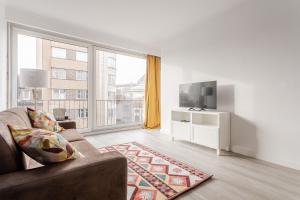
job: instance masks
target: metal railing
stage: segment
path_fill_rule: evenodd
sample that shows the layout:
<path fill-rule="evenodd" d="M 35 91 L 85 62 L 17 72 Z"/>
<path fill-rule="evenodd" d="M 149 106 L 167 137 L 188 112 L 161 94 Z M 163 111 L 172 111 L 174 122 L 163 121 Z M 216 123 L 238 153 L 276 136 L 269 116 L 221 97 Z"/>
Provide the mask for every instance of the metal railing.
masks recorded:
<path fill-rule="evenodd" d="M 143 120 L 143 115 L 144 105 L 143 100 L 97 100 L 96 103 L 96 126 L 99 127 L 111 126 L 126 125 L 142 124 Z"/>
<path fill-rule="evenodd" d="M 62 100 L 37 100 L 37 109 L 40 110 L 51 113 L 53 113 L 53 109 L 62 108 L 66 109 L 66 115 L 69 119 L 74 120 L 76 121 L 77 127 L 78 129 L 88 128 L 88 120 L 87 111 L 86 113 L 83 111 L 88 109 L 88 104 L 87 100 L 68 100 L 64 99 Z M 20 100 L 22 101 L 18 101 L 18 106 L 23 107 L 29 107 L 34 108 L 35 106 L 34 101 L 30 100 Z"/>
<path fill-rule="evenodd" d="M 143 120 L 143 113 L 144 105 L 143 100 L 96 100 L 96 126 L 101 128 L 107 126 L 130 125 L 142 124 Z M 53 113 L 53 109 L 62 108 L 66 109 L 66 115 L 70 120 L 75 120 L 77 124 L 77 128 L 81 129 L 88 128 L 88 100 L 68 100 L 64 99 L 62 100 L 37 100 L 37 109 L 47 112 Z M 23 107 L 29 107 L 34 108 L 35 106 L 34 101 L 30 100 L 18 100 L 18 106 Z"/>

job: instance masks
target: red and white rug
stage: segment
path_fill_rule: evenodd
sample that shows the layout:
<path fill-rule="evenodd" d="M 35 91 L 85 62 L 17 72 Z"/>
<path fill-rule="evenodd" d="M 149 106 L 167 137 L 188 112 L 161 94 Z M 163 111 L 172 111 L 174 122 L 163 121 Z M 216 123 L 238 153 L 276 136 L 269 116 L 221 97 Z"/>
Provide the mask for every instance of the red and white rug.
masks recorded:
<path fill-rule="evenodd" d="M 101 148 L 98 150 L 102 153 L 113 151 L 117 151 L 124 155 L 127 159 L 128 165 L 128 183 L 127 200 L 160 200 L 173 199 L 177 197 L 181 194 L 199 185 L 213 176 L 208 174 L 207 174 L 189 165 L 171 158 L 143 145 L 136 142 L 114 145 L 107 147 Z"/>

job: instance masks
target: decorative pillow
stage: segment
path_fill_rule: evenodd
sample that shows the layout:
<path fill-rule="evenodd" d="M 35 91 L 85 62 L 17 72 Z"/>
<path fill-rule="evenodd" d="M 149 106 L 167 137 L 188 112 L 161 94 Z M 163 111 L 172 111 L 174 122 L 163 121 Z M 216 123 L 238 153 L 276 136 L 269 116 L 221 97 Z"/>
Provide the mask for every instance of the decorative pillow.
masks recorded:
<path fill-rule="evenodd" d="M 64 138 L 60 134 L 46 130 L 40 129 L 36 129 L 15 127 L 10 125 L 8 126 L 15 141 L 22 150 L 29 156 L 38 162 L 45 165 L 53 163 L 61 162 L 67 160 L 74 159 L 80 157 L 84 156 L 79 152 Z"/>
<path fill-rule="evenodd" d="M 27 111 L 30 119 L 34 128 L 39 128 L 55 132 L 60 132 L 64 130 L 62 127 L 60 127 L 53 114 L 36 110 L 29 108 L 27 108 Z"/>

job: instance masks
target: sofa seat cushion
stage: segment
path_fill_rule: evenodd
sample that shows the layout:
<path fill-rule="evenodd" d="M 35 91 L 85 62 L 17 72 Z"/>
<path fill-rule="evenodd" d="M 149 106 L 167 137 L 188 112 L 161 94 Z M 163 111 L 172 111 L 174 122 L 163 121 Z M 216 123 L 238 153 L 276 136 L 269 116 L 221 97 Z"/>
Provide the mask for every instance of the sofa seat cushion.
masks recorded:
<path fill-rule="evenodd" d="M 79 141 L 75 141 L 70 143 L 82 154 L 83 154 L 84 157 L 97 156 L 99 155 L 99 151 L 92 145 L 87 141 L 86 140 L 83 140 Z"/>
<path fill-rule="evenodd" d="M 71 142 L 77 141 L 84 140 L 84 137 L 74 129 L 67 129 L 59 133 L 60 134 L 68 141 Z"/>

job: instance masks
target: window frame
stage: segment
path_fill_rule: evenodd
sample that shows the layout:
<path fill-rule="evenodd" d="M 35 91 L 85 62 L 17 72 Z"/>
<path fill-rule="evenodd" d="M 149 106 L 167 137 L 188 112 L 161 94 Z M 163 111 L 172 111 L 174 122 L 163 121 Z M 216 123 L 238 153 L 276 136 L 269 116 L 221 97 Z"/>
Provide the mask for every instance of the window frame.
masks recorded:
<path fill-rule="evenodd" d="M 67 98 L 67 90 L 65 89 L 60 89 L 52 88 L 52 99 L 55 100 L 66 100 Z M 59 95 L 64 94 L 64 98 L 59 97 L 61 96 Z M 54 94 L 56 90 L 57 92 L 58 90 L 58 94 Z M 57 98 L 53 96 L 58 95 L 58 98 Z M 61 92 L 62 91 L 64 92 Z"/>
<path fill-rule="evenodd" d="M 80 81 L 87 81 L 88 77 L 88 72 L 86 71 L 79 70 L 75 70 L 75 80 Z M 85 76 L 82 75 L 85 74 Z"/>
<path fill-rule="evenodd" d="M 51 71 L 52 72 L 51 77 L 52 79 L 67 80 L 67 70 L 65 69 L 53 67 L 52 66 Z M 54 77 L 55 71 L 60 71 L 60 70 L 64 72 L 64 74 L 63 78 L 55 76 Z"/>
<path fill-rule="evenodd" d="M 77 89 L 76 92 L 76 99 L 88 99 L 88 91 L 83 89 Z M 83 96 L 81 92 L 85 92 L 83 94 Z"/>
<path fill-rule="evenodd" d="M 146 54 L 138 52 L 120 48 L 112 47 L 95 42 L 85 39 L 43 29 L 36 28 L 34 27 L 11 22 L 8 22 L 8 69 L 7 100 L 8 108 L 15 107 L 17 106 L 17 65 L 17 48 L 16 39 L 17 34 L 21 34 L 42 39 L 50 40 L 78 46 L 87 48 L 88 62 L 87 60 L 88 71 L 87 75 L 88 89 L 88 128 L 80 130 L 81 133 L 86 133 L 91 131 L 95 131 L 104 132 L 112 130 L 121 130 L 132 129 L 133 127 L 140 128 L 143 124 L 129 124 L 117 126 L 103 127 L 97 127 L 96 122 L 96 113 L 93 109 L 96 105 L 96 100 L 94 94 L 96 89 L 95 84 L 96 83 L 94 70 L 96 62 L 96 50 L 103 50 L 124 55 L 140 58 L 146 59 Z M 66 60 L 69 54 L 66 51 Z M 52 55 L 52 49 L 51 51 L 51 57 Z M 52 73 L 50 76 L 52 77 Z"/>
<path fill-rule="evenodd" d="M 88 110 L 84 108 L 80 108 L 78 109 L 77 110 L 77 114 L 78 118 L 83 119 L 89 118 L 88 117 Z"/>
<path fill-rule="evenodd" d="M 97 124 L 95 120 L 95 126 L 97 130 L 100 130 L 104 132 L 120 128 L 122 129 L 125 127 L 143 127 L 143 122 L 139 123 L 135 123 L 135 122 L 132 123 L 128 123 L 124 125 L 123 124 L 113 125 L 109 125 L 105 127 L 97 126 Z M 137 58 L 141 58 L 146 60 L 146 55 L 141 55 L 131 54 L 130 52 L 122 51 L 118 50 L 108 49 L 104 47 L 102 47 L 96 46 L 95 48 L 94 55 L 96 59 L 96 51 L 103 51 L 116 54 L 133 57 Z M 94 74 L 94 79 L 96 79 L 96 74 Z M 95 61 L 95 68 L 97 67 Z M 111 67 L 107 66 L 108 68 L 112 69 Z M 95 89 L 94 92 L 96 90 L 96 86 L 95 85 Z M 144 106 L 143 109 L 144 111 Z M 96 116 L 95 119 L 96 121 Z M 145 72 L 146 74 L 146 71 Z"/>

